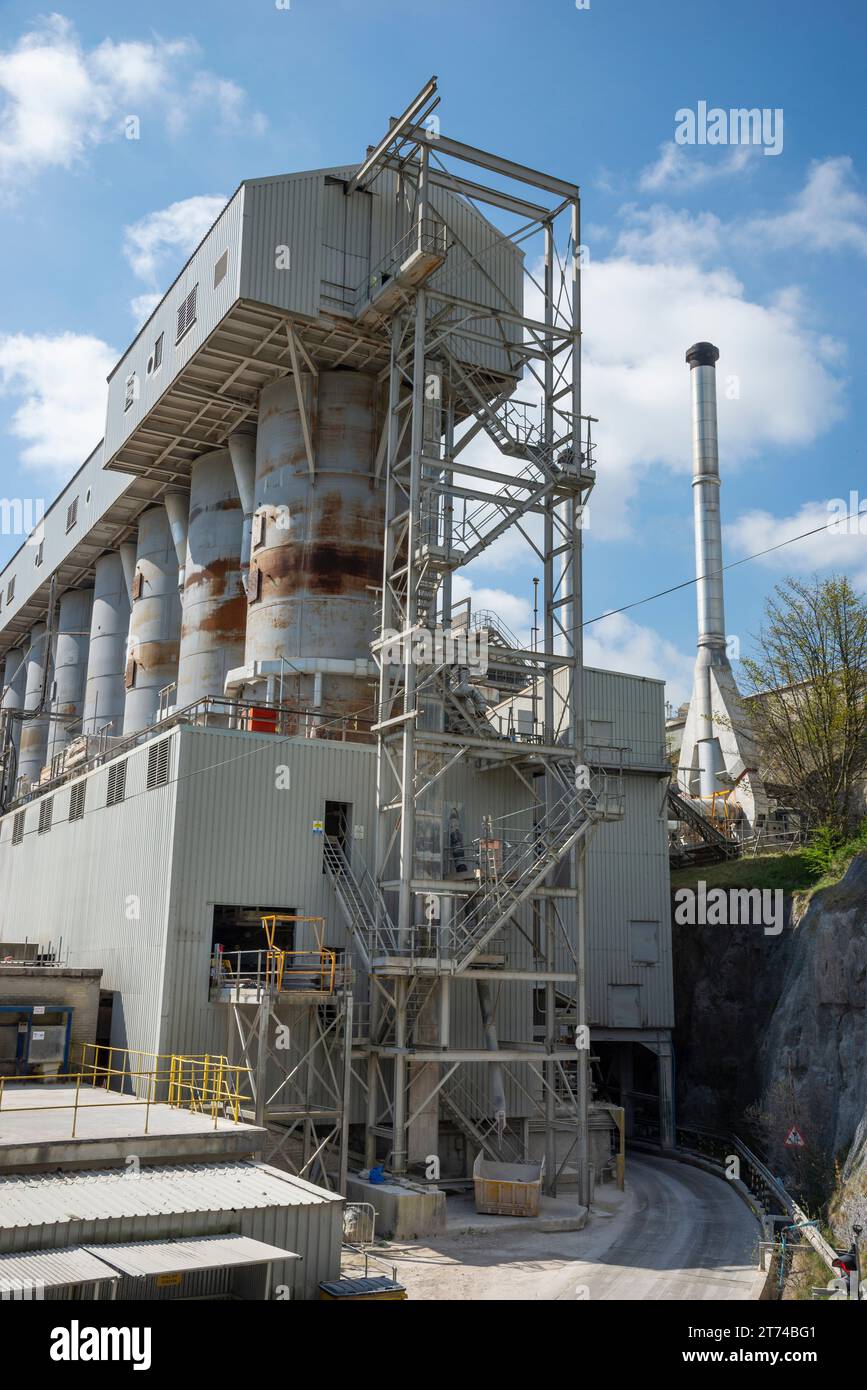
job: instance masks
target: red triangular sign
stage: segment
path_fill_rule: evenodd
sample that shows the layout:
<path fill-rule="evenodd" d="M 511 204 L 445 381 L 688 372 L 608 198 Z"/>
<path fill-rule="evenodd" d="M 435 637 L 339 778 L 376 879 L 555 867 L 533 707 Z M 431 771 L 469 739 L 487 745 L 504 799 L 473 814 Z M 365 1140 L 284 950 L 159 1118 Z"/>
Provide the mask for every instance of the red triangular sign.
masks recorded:
<path fill-rule="evenodd" d="M 785 1146 L 790 1147 L 801 1147 L 805 1146 L 805 1141 L 799 1130 L 793 1125 L 787 1135 L 785 1142 Z"/>

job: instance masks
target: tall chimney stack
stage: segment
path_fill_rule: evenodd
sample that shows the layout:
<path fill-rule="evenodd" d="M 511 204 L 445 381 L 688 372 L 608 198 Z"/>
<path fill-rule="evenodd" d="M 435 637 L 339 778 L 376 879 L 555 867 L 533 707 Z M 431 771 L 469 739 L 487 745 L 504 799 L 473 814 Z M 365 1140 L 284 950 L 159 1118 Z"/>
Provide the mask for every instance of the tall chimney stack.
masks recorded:
<path fill-rule="evenodd" d="M 725 766 L 718 738 L 714 735 L 711 667 L 728 667 L 724 611 L 716 391 L 716 365 L 720 351 L 709 342 L 698 342 L 686 352 L 686 361 L 691 367 L 693 490 L 698 631 L 694 694 L 696 726 L 695 731 L 700 779 L 700 795 L 705 798 L 722 789 L 718 776 Z"/>

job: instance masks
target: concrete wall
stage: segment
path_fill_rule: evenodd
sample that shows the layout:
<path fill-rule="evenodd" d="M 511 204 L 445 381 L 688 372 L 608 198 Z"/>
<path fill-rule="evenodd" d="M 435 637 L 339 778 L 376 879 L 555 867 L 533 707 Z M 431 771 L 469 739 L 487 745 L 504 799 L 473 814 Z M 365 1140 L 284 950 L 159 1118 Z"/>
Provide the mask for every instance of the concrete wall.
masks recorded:
<path fill-rule="evenodd" d="M 53 1004 L 71 1006 L 74 1010 L 72 1019 L 70 1065 L 74 1069 L 79 1059 L 82 1045 L 95 1042 L 98 1022 L 101 969 L 58 969 L 42 966 L 2 966 L 0 968 L 0 1004 Z"/>

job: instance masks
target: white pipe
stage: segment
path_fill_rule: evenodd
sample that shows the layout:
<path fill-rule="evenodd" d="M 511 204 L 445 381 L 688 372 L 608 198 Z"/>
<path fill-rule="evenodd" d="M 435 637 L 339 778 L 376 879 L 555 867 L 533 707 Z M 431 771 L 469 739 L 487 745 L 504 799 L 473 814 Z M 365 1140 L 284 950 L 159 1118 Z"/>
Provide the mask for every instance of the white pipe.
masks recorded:
<path fill-rule="evenodd" d="M 189 495 L 176 493 L 167 493 L 163 499 L 178 560 L 178 590 L 184 589 L 187 552 L 187 538 L 189 514 Z"/>
<path fill-rule="evenodd" d="M 137 547 L 135 542 L 130 541 L 120 544 L 119 551 L 130 608 L 132 608 L 133 600 L 133 585 L 136 567 Z"/>
<path fill-rule="evenodd" d="M 250 564 L 252 535 L 252 524 L 255 496 L 255 467 L 256 439 L 255 435 L 235 433 L 228 438 L 228 445 L 243 514 L 243 523 L 241 547 L 241 569 L 244 576 L 248 573 Z"/>

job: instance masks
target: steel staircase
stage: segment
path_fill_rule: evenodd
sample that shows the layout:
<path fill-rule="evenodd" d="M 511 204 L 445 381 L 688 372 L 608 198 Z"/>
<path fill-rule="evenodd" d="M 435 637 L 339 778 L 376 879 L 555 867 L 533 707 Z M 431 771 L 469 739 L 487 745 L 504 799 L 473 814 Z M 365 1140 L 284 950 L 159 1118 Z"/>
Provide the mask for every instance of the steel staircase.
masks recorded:
<path fill-rule="evenodd" d="M 478 893 L 471 897 L 455 926 L 452 959 L 454 973 L 461 973 L 468 968 L 495 934 L 506 926 L 520 905 L 527 899 L 577 842 L 588 833 L 597 818 L 594 793 L 571 788 L 563 795 L 517 843 L 509 847 L 508 857 L 500 861 L 500 849 L 492 843 L 480 847 L 480 884 Z"/>
<path fill-rule="evenodd" d="M 523 1150 L 514 1137 L 506 1132 L 500 1133 L 493 1117 L 477 1115 L 478 1102 L 468 1088 L 453 1076 L 440 1089 L 444 1109 L 458 1129 L 477 1152 L 481 1151 L 494 1162 L 520 1163 L 524 1161 Z"/>
<path fill-rule="evenodd" d="M 737 855 L 741 847 L 717 827 L 695 803 L 681 793 L 674 784 L 670 784 L 667 793 L 668 804 L 676 818 L 682 820 L 698 833 L 706 844 L 722 851 L 725 856 Z"/>
<path fill-rule="evenodd" d="M 359 946 L 368 964 L 376 957 L 395 952 L 397 945 L 395 933 L 379 888 L 365 866 L 360 878 L 356 876 L 351 864 L 339 842 L 334 837 L 324 836 L 323 859 L 326 872 L 353 938 Z"/>

